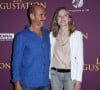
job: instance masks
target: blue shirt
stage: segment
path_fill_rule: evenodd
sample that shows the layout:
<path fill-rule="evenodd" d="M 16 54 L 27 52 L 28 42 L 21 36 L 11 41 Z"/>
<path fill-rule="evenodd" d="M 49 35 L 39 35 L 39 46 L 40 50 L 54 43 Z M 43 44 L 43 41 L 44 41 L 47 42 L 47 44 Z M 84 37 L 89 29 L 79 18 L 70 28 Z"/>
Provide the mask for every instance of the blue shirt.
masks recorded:
<path fill-rule="evenodd" d="M 36 34 L 33 32 L 28 29 L 30 28 L 26 28 L 25 30 L 17 34 L 14 41 L 13 53 L 12 68 L 12 77 L 13 75 L 12 81 L 15 82 L 19 81 L 23 86 L 36 87 L 42 86 L 46 86 L 50 84 L 49 78 L 49 74 L 50 58 L 50 48 L 49 31 L 47 29 L 43 28 L 42 29 L 42 35 L 43 35 L 41 39 L 37 34 Z"/>

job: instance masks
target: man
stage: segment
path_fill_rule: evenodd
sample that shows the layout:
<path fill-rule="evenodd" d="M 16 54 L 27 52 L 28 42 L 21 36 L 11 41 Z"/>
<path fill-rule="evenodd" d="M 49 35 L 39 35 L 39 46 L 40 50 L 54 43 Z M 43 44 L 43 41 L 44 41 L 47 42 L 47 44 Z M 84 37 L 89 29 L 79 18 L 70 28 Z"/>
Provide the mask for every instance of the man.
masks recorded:
<path fill-rule="evenodd" d="M 13 50 L 13 54 L 12 59 L 13 57 L 12 64 L 12 81 L 13 81 L 15 86 L 15 90 L 48 90 L 48 87 L 50 83 L 49 78 L 49 73 L 50 55 L 50 46 L 49 35 L 49 31 L 43 27 L 44 23 L 46 19 L 45 12 L 45 7 L 39 4 L 34 4 L 30 6 L 29 7 L 27 11 L 27 15 L 29 20 L 30 25 L 23 31 L 17 34 L 15 38 Z"/>

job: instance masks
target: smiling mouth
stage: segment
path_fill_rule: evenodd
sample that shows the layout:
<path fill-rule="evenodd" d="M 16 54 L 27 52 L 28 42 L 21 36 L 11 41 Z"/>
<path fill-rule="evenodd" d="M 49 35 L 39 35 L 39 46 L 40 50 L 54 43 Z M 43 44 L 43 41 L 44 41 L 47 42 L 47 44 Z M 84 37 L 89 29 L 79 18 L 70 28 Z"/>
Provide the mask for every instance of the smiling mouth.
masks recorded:
<path fill-rule="evenodd" d="M 66 21 L 61 21 L 61 23 L 64 23 Z"/>

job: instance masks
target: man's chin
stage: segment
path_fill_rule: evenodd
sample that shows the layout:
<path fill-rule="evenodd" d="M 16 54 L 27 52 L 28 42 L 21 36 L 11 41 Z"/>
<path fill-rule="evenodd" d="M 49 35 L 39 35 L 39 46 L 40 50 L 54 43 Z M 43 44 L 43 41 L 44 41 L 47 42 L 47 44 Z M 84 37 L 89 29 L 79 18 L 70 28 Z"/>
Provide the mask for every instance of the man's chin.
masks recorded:
<path fill-rule="evenodd" d="M 39 26 L 43 27 L 44 25 L 44 23 L 40 23 L 42 24 Z"/>

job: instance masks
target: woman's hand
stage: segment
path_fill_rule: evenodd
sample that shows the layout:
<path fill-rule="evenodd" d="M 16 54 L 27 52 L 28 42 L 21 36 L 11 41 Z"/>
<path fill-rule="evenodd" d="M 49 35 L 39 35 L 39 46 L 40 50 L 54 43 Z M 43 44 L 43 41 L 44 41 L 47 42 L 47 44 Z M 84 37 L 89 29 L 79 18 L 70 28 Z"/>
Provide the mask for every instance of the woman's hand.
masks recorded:
<path fill-rule="evenodd" d="M 81 88 L 81 82 L 79 81 L 75 81 L 74 88 L 74 90 L 80 90 Z"/>

